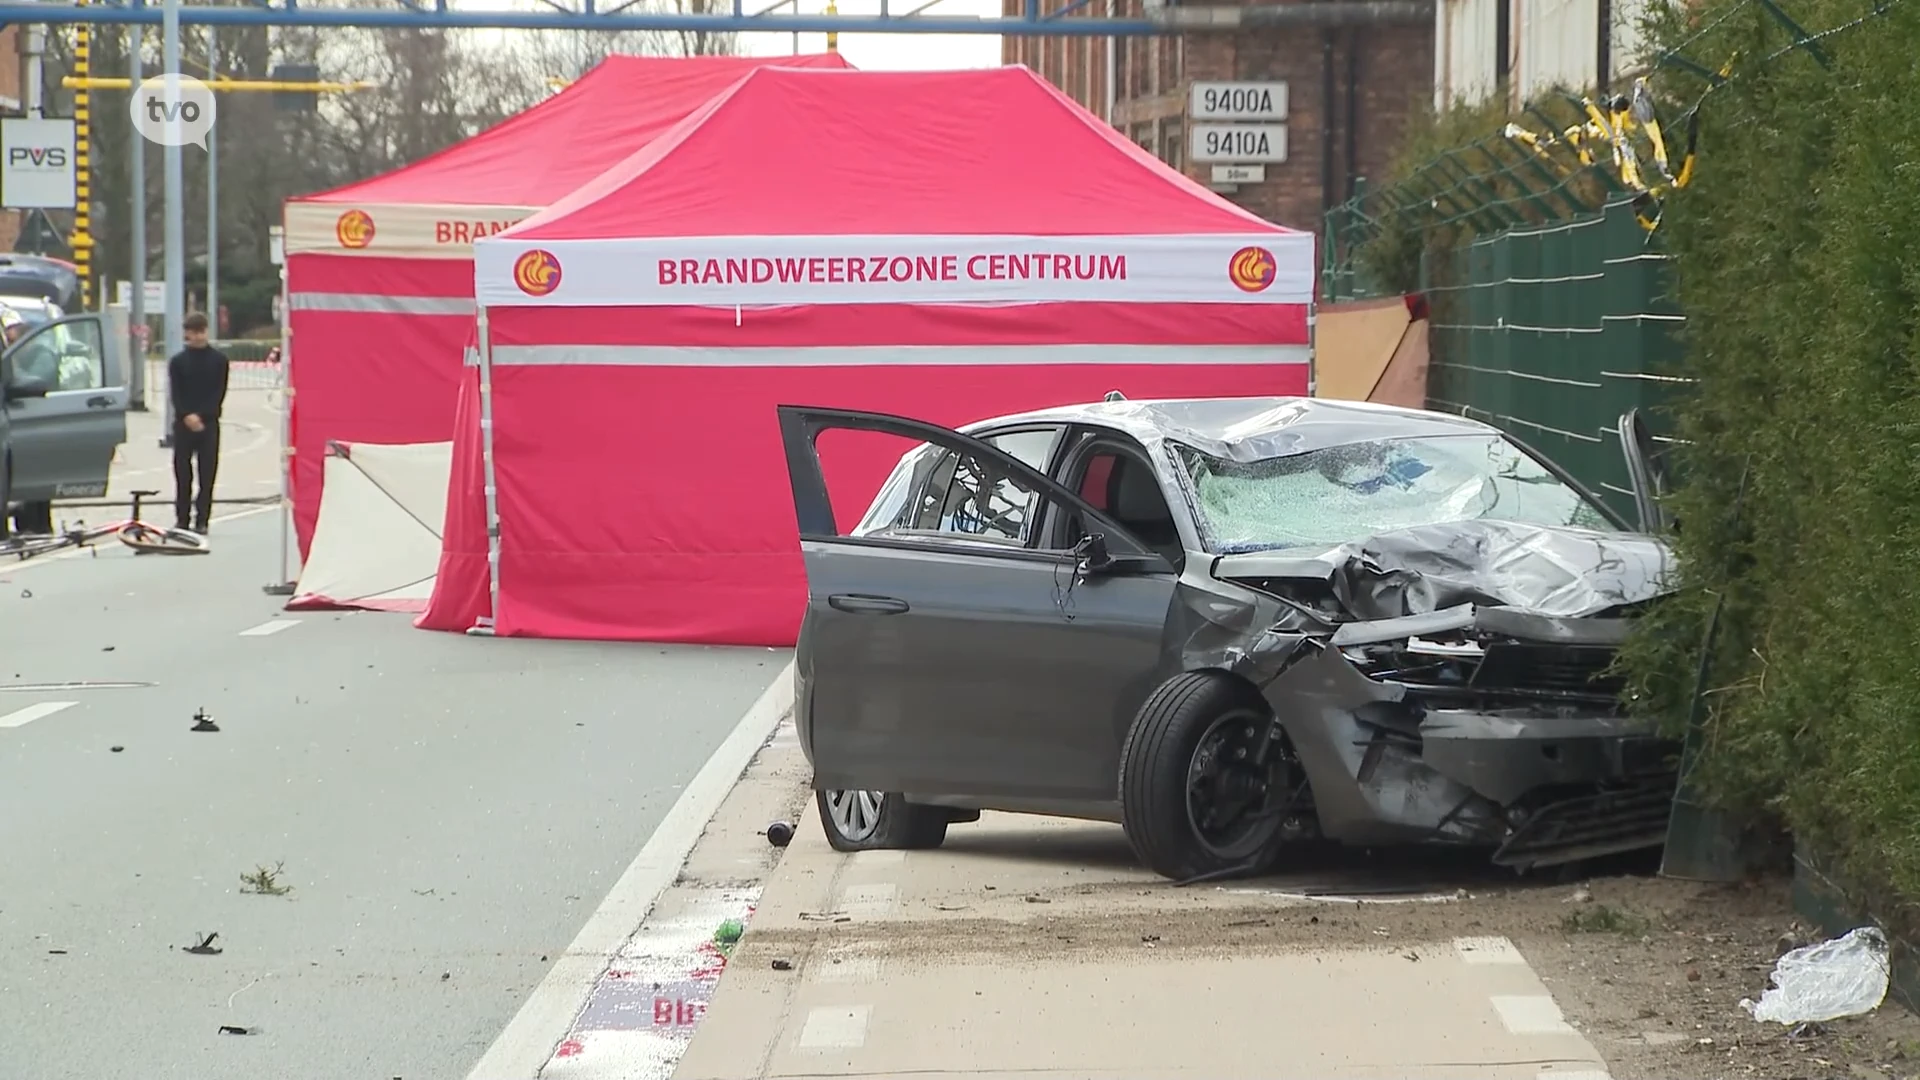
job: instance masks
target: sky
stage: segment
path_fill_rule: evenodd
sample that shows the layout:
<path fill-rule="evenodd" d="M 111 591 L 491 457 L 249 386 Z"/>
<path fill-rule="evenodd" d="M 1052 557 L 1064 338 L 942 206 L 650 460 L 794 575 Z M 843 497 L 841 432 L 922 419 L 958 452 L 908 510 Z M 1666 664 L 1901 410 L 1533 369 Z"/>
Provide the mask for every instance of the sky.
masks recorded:
<path fill-rule="evenodd" d="M 1001 36 L 986 34 L 840 34 L 839 50 L 854 67 L 871 70 L 931 70 L 998 66 L 1001 61 Z M 739 51 L 748 55 L 777 55 L 825 52 L 824 34 L 800 34 L 796 51 L 793 34 L 740 34 Z M 939 0 L 925 13 L 947 17 L 992 17 L 1000 15 L 999 0 Z M 880 0 L 839 0 L 836 9 L 839 15 L 879 15 Z M 794 0 L 805 15 L 824 11 L 826 0 Z M 911 11 L 926 0 L 888 0 L 891 12 Z M 764 11 L 777 0 L 743 0 L 748 11 Z M 791 5 L 780 9 L 780 15 L 793 11 Z"/>

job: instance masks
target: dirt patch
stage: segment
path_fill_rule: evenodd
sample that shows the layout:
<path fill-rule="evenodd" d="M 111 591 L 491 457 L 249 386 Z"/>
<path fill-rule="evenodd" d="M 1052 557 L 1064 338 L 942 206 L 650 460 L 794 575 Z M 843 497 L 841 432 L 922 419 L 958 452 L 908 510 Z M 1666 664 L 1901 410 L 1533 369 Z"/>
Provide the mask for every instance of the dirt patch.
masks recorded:
<path fill-rule="evenodd" d="M 1761 996 L 1779 953 L 1819 938 L 1791 912 L 1787 881 L 1778 878 L 1739 886 L 1708 886 L 1649 878 L 1612 878 L 1561 890 L 1553 905 L 1527 905 L 1512 912 L 1517 921 L 1505 929 L 1561 1004 L 1569 1020 L 1579 1026 L 1609 1063 L 1614 1080 L 1748 1080 L 1883 1080 L 1920 1078 L 1920 1019 L 1890 1001 L 1871 1015 L 1793 1029 L 1753 1021 L 1737 1003 Z"/>

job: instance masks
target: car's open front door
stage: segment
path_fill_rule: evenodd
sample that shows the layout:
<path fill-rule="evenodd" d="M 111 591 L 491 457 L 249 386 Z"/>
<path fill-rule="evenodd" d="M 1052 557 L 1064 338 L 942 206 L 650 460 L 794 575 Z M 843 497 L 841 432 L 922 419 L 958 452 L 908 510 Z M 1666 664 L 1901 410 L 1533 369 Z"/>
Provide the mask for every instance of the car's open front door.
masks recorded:
<path fill-rule="evenodd" d="M 1647 534 L 1664 532 L 1671 523 L 1659 500 L 1665 493 L 1661 459 L 1656 442 L 1638 409 L 1632 409 L 1620 417 L 1618 432 L 1634 497 L 1638 527 Z"/>
<path fill-rule="evenodd" d="M 1174 587 L 1174 569 L 1103 513 L 1018 459 L 986 443 L 935 425 L 878 414 L 782 405 L 779 416 L 808 580 L 807 626 L 799 661 L 817 787 L 1023 801 L 1095 801 L 1113 797 L 1114 704 L 1124 683 L 1151 680 Z M 928 444 L 904 460 L 859 528 L 844 534 L 837 526 L 817 442 L 832 430 L 879 432 Z M 1080 515 L 1090 536 L 1070 550 L 1049 550 L 1037 538 L 1048 504 Z"/>

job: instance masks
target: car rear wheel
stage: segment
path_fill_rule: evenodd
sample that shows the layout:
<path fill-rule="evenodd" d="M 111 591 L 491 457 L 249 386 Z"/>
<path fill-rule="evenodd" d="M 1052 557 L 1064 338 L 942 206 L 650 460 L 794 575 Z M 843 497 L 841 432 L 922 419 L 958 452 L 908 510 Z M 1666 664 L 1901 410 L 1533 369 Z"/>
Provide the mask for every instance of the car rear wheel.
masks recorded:
<path fill-rule="evenodd" d="M 1266 810 L 1273 769 L 1253 765 L 1261 741 L 1269 738 L 1270 714 L 1264 701 L 1253 687 L 1220 672 L 1188 672 L 1167 681 L 1143 704 L 1122 746 L 1119 783 L 1123 825 L 1134 852 L 1147 867 L 1168 878 L 1182 880 L 1253 865 L 1270 851 L 1283 818 Z"/>
<path fill-rule="evenodd" d="M 934 849 L 944 842 L 950 815 L 942 809 L 908 803 L 901 794 L 870 791 L 823 790 L 816 793 L 819 815 L 831 846 L 836 850 L 847 852 L 888 849 Z"/>
<path fill-rule="evenodd" d="M 14 517 L 17 531 L 31 535 L 48 535 L 53 533 L 53 506 L 51 500 L 22 504 Z"/>

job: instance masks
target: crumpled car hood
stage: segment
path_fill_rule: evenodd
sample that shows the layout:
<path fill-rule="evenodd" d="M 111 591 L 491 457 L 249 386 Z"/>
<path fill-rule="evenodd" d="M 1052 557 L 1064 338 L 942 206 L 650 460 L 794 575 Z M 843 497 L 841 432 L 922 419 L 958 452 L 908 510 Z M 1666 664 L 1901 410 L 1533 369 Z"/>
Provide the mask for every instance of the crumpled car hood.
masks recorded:
<path fill-rule="evenodd" d="M 1227 579 L 1289 578 L 1325 582 L 1346 611 L 1355 619 L 1372 620 L 1423 614 L 1460 605 L 1516 608 L 1553 618 L 1582 618 L 1648 600 L 1668 592 L 1673 559 L 1669 545 L 1652 536 L 1482 520 L 1394 530 L 1320 551 L 1289 550 L 1228 555 L 1218 558 L 1213 573 Z"/>

